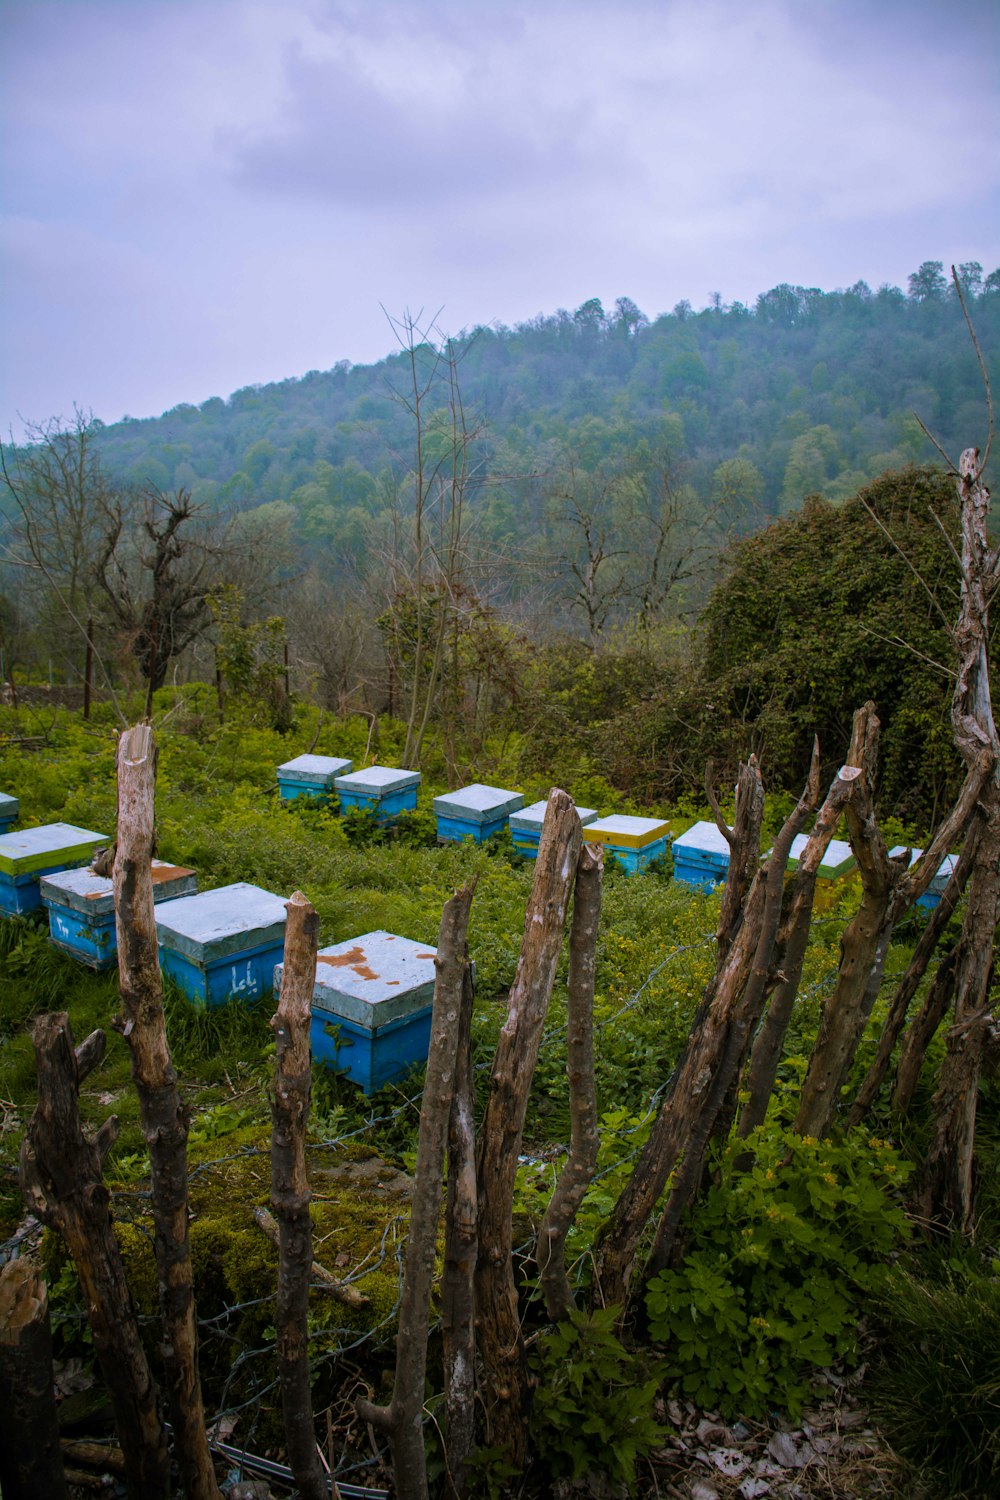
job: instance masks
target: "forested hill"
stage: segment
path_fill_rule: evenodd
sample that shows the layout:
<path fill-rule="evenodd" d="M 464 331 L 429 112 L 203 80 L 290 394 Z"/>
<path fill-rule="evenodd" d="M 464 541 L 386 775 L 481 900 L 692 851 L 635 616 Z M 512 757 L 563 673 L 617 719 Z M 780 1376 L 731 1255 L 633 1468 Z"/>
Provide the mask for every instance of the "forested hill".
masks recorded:
<path fill-rule="evenodd" d="M 982 380 L 957 299 L 934 261 L 911 276 L 907 295 L 893 286 L 873 291 L 864 283 L 833 293 L 782 285 L 760 295 L 753 307 L 721 303 L 696 312 L 685 302 L 651 321 L 626 297 L 608 313 L 597 300 L 511 328 L 479 328 L 459 338 L 461 394 L 467 414 L 482 426 L 478 472 L 503 476 L 479 497 L 485 539 L 510 539 L 529 503 L 540 514 L 539 492 L 567 465 L 586 472 L 643 440 L 668 465 L 673 479 L 698 505 L 727 504 L 741 529 L 796 507 L 809 491 L 840 499 L 885 469 L 934 456 L 915 419 L 917 413 L 950 452 L 982 439 L 985 423 Z M 172 409 L 159 419 L 125 420 L 100 432 L 101 456 L 116 475 L 164 488 L 189 487 L 199 501 L 241 510 L 279 501 L 301 543 L 342 550 L 360 542 L 366 518 L 387 503 L 391 475 L 403 476 L 413 461 L 413 421 L 392 391 L 408 388 L 407 357 L 403 350 L 370 367 L 337 363 L 332 369 Z M 996 388 L 1000 388 L 1000 270 L 986 276 L 975 265 L 963 267 L 971 309 Z"/>

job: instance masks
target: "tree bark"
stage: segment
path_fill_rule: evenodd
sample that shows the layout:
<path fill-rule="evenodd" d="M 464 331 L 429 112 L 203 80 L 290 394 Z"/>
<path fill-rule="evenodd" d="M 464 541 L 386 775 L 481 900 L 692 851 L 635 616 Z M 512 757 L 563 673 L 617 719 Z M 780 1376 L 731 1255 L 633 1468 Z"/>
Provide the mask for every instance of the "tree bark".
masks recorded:
<path fill-rule="evenodd" d="M 785 1036 L 799 988 L 809 937 L 818 871 L 860 771 L 859 767 L 845 765 L 840 769 L 817 816 L 816 821 L 795 873 L 789 909 L 776 941 L 780 967 L 771 1001 L 753 1044 L 747 1078 L 748 1099 L 740 1118 L 737 1132 L 744 1138 L 764 1122 L 775 1082 Z"/>
<path fill-rule="evenodd" d="M 308 1299 L 313 1257 L 306 1142 L 311 1084 L 311 1009 L 316 970 L 319 920 L 314 908 L 300 892 L 294 892 L 286 905 L 287 914 L 282 981 L 278 1006 L 271 1023 L 276 1037 L 276 1073 L 272 1101 L 271 1200 L 279 1232 L 279 1260 L 276 1316 L 278 1365 L 288 1461 L 303 1500 L 327 1500 L 331 1489 L 317 1449 L 310 1384 L 308 1336 Z"/>
<path fill-rule="evenodd" d="M 398 1500 L 429 1500 L 424 1444 L 423 1415 L 430 1305 L 441 1204 L 441 1183 L 453 1094 L 466 958 L 466 935 L 474 887 L 468 885 L 455 894 L 444 906 L 435 966 L 437 971 L 432 1016 L 431 1035 L 419 1129 L 414 1190 L 399 1318 L 393 1391 L 389 1406 L 375 1406 L 365 1400 L 357 1401 L 358 1414 L 388 1436 L 392 1452 L 394 1485 Z"/>
<path fill-rule="evenodd" d="M 596 951 L 603 882 L 603 851 L 599 845 L 584 843 L 581 847 L 577 868 L 569 953 L 567 1063 L 571 1125 L 570 1151 L 540 1226 L 536 1256 L 548 1317 L 554 1322 L 567 1318 L 575 1303 L 567 1275 L 564 1252 L 566 1237 L 596 1169 L 599 1140 L 594 1064 L 593 1027 Z"/>
<path fill-rule="evenodd" d="M 142 1129 L 150 1154 L 154 1243 L 163 1334 L 163 1356 L 176 1456 L 186 1496 L 191 1500 L 220 1500 L 207 1439 L 198 1364 L 198 1340 L 188 1228 L 187 1142 L 189 1115 L 181 1099 L 167 1041 L 157 944 L 151 871 L 154 836 L 155 746 L 151 727 L 144 723 L 122 733 L 118 751 L 118 821 L 114 879 L 120 996 L 124 1015 L 118 1023 L 131 1050 L 132 1074 L 139 1098 Z"/>
<path fill-rule="evenodd" d="M 595 1275 L 603 1302 L 624 1306 L 629 1291 L 638 1243 L 685 1145 L 692 1125 L 687 1112 L 694 1106 L 721 1107 L 726 1088 L 717 1089 L 719 1060 L 726 1055 L 732 1008 L 747 982 L 764 913 L 765 885 L 759 871 L 741 907 L 732 911 L 729 940 L 720 946 L 716 968 L 694 1019 L 688 1040 L 668 1085 L 666 1096 L 635 1168 L 620 1195 L 598 1250 Z M 763 789 L 754 756 L 741 770 L 736 803 L 736 821 L 739 826 L 732 842 L 743 849 L 751 849 L 755 832 L 758 854 L 763 808 Z M 731 858 L 730 877 L 735 883 L 742 879 Z"/>
<path fill-rule="evenodd" d="M 66 1493 L 53 1384 L 51 1329 L 46 1286 L 37 1268 L 24 1258 L 8 1262 L 0 1273 L 0 1492 L 9 1500 L 64 1500 Z"/>
<path fill-rule="evenodd" d="M 475 1103 L 471 1045 L 471 1029 L 474 995 L 471 966 L 466 960 L 459 1020 L 454 1092 L 449 1123 L 445 1250 L 441 1300 L 447 1478 L 452 1498 L 465 1500 L 469 1485 L 468 1461 L 475 1446 L 475 1364 L 476 1352 L 474 1282 L 478 1250 L 478 1199 L 476 1178 L 474 1109 Z"/>
<path fill-rule="evenodd" d="M 529 1380 L 512 1261 L 512 1211 L 514 1187 L 528 1098 L 562 943 L 566 912 L 581 843 L 581 827 L 574 803 L 565 792 L 554 788 L 549 797 L 515 980 L 510 994 L 507 1018 L 499 1034 L 478 1153 L 479 1249 L 475 1285 L 478 1341 L 484 1372 L 484 1394 L 491 1445 L 501 1448 L 517 1468 L 524 1468 Z"/>
<path fill-rule="evenodd" d="M 980 832 L 978 822 L 974 820 L 966 837 L 960 858 L 917 944 L 910 962 L 890 1004 L 874 1060 L 847 1115 L 847 1127 L 852 1128 L 861 1123 L 877 1097 L 888 1070 L 894 1048 L 905 1023 L 908 1010 L 942 934 L 956 907 L 967 882 Z M 941 983 L 935 980 L 929 996 L 930 1008 L 926 1005 L 912 1024 L 909 1033 L 910 1045 L 901 1056 L 899 1070 L 903 1069 L 902 1056 L 908 1051 L 912 1062 L 916 1056 L 914 1038 L 919 1049 L 918 1073 L 926 1046 L 945 1012 L 939 1009 L 929 1031 L 925 1028 L 938 1003 L 943 989 L 950 995 L 940 971 Z"/>
<path fill-rule="evenodd" d="M 102 1160 L 117 1135 L 117 1120 L 111 1116 L 92 1142 L 84 1135 L 79 1118 L 78 1095 L 80 1084 L 104 1056 L 105 1034 L 96 1030 L 75 1051 L 67 1014 L 51 1013 L 39 1017 L 32 1032 L 38 1066 L 38 1103 L 25 1132 L 20 1161 L 21 1187 L 28 1207 L 44 1223 L 62 1234 L 73 1260 L 85 1298 L 96 1351 L 111 1401 L 126 1466 L 126 1482 L 130 1500 L 167 1500 L 171 1490 L 169 1454 L 155 1386 L 140 1339 L 133 1306 L 110 1214 L 110 1197 L 101 1175 Z"/>

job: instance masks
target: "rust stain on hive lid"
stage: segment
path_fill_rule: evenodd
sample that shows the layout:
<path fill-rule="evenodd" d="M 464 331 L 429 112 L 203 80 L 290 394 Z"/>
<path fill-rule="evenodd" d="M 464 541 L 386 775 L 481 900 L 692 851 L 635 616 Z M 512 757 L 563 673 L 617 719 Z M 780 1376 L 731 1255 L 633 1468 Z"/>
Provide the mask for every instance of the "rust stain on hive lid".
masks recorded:
<path fill-rule="evenodd" d="M 341 954 L 318 955 L 318 962 L 339 968 L 351 968 L 363 979 L 374 980 L 380 977 L 370 967 L 367 962 L 365 952 L 361 947 L 357 945 Z"/>
<path fill-rule="evenodd" d="M 168 864 L 154 864 L 151 868 L 151 878 L 154 885 L 180 877 L 194 875 L 194 870 L 184 867 L 179 867 Z"/>

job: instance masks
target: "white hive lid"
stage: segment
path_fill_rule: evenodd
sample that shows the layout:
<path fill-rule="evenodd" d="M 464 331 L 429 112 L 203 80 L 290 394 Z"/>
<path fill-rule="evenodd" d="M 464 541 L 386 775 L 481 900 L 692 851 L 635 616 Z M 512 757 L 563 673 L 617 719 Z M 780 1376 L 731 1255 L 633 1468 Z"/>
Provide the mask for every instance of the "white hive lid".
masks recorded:
<path fill-rule="evenodd" d="M 475 783 L 434 798 L 433 808 L 436 815 L 444 817 L 455 817 L 469 822 L 482 823 L 497 820 L 523 806 L 523 794 L 479 783 Z"/>
<path fill-rule="evenodd" d="M 380 929 L 321 950 L 318 955 L 316 983 L 313 1002 L 314 1014 L 329 1013 L 332 1019 L 345 1018 L 366 1029 L 375 1030 L 389 1022 L 425 1009 L 433 1003 L 436 948 Z"/>
<path fill-rule="evenodd" d="M 309 784 L 331 786 L 335 777 L 350 773 L 353 766 L 352 760 L 311 754 L 303 754 L 277 767 L 277 774 L 279 779 L 297 780 Z"/>
<path fill-rule="evenodd" d="M 511 815 L 510 824 L 512 831 L 540 834 L 548 804 L 548 799 L 542 799 Z M 597 810 L 577 806 L 576 810 L 582 824 L 586 825 L 596 820 L 599 815 Z"/>
<path fill-rule="evenodd" d="M 156 923 L 158 939 L 165 947 L 201 964 L 283 940 L 287 913 L 285 898 L 248 883 L 239 882 L 194 895 L 164 902 L 157 910 Z"/>
<path fill-rule="evenodd" d="M 419 785 L 421 780 L 421 773 L 412 771 L 375 765 L 335 778 L 335 790 L 359 792 L 381 797 Z"/>
<path fill-rule="evenodd" d="M 715 823 L 703 820 L 696 823 L 683 834 L 673 840 L 672 849 L 724 857 L 728 861 L 731 852 L 729 843 Z"/>

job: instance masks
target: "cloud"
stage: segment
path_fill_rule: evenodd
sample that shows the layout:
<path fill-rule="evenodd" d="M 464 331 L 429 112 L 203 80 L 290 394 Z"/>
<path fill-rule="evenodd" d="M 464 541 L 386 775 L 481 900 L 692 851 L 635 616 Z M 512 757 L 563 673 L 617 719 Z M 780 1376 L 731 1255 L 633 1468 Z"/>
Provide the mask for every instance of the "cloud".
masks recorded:
<path fill-rule="evenodd" d="M 712 289 L 745 301 L 782 280 L 825 286 L 904 279 L 924 258 L 1000 260 L 995 0 L 698 0 L 216 0 L 7 0 L 0 13 L 6 68 L 6 273 L 0 276 L 1 318 L 16 351 L 3 372 L 0 423 L 19 407 L 39 416 L 81 399 L 106 415 L 135 414 L 337 361 L 377 358 L 391 342 L 378 305 L 444 307 L 449 328 L 628 294 L 651 313 L 687 297 L 698 306 Z"/>

